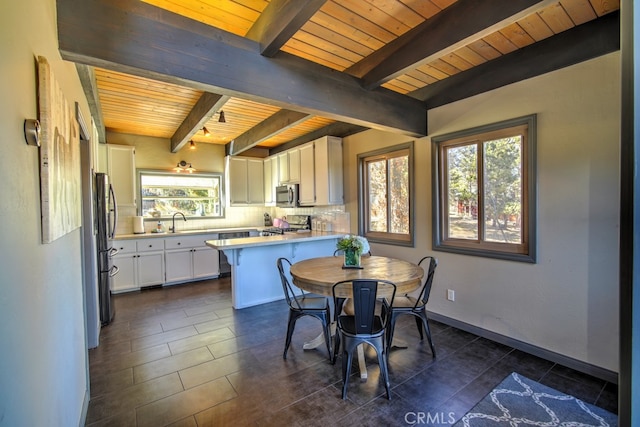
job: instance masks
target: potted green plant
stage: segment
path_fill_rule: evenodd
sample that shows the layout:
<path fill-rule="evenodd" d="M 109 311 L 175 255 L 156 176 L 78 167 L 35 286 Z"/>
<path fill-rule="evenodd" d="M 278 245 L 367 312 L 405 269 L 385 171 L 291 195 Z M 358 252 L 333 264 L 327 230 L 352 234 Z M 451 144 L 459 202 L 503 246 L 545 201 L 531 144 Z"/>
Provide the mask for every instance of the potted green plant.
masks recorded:
<path fill-rule="evenodd" d="M 355 235 L 346 235 L 340 239 L 339 239 L 336 246 L 338 250 L 342 251 L 344 255 L 344 267 L 349 268 L 359 268 L 360 266 L 362 253 L 369 252 L 370 248 L 367 239 L 361 236 Z"/>

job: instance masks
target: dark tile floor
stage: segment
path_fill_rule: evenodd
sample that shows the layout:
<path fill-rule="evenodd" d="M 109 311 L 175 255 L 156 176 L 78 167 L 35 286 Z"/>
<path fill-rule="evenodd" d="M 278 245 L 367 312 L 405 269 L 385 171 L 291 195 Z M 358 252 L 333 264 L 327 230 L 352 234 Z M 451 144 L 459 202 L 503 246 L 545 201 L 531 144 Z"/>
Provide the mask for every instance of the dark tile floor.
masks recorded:
<path fill-rule="evenodd" d="M 235 426 L 408 425 L 416 421 L 415 413 L 425 413 L 447 425 L 451 417 L 459 419 L 506 376 L 513 371 L 613 412 L 617 413 L 617 386 L 607 382 L 437 322 L 430 322 L 438 358 L 432 359 L 428 344 L 421 342 L 413 320 L 404 315 L 397 322 L 394 345 L 407 345 L 408 349 L 391 351 L 389 360 L 392 400 L 387 401 L 373 353 L 367 350 L 368 378 L 365 382 L 355 375 L 349 386 L 347 401 L 341 399 L 340 361 L 331 366 L 325 347 L 304 352 L 301 345 L 322 331 L 318 320 L 307 317 L 298 321 L 287 360 L 282 359 L 288 309 L 284 300 L 238 311 L 231 308 L 230 279 L 224 278 L 115 296 L 116 314 L 114 322 L 102 330 L 100 347 L 90 351 L 91 398 L 87 418 L 88 426 Z"/>

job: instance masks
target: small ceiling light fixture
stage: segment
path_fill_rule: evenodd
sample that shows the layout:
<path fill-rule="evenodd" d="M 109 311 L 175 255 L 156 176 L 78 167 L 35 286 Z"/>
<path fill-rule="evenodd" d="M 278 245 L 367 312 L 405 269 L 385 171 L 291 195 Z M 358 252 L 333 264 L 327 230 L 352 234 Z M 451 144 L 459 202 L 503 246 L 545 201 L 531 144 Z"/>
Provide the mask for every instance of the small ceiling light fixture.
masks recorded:
<path fill-rule="evenodd" d="M 203 126 L 202 130 L 204 135 L 204 136 L 208 137 L 212 135 L 211 134 L 210 131 L 205 127 L 207 126 Z"/>
<path fill-rule="evenodd" d="M 192 167 L 191 163 L 187 163 L 186 161 L 182 160 L 176 165 L 176 166 L 173 170 L 178 173 L 185 171 L 184 172 L 192 173 L 196 171 L 196 169 Z"/>
<path fill-rule="evenodd" d="M 196 148 L 195 142 L 192 139 L 190 142 L 190 147 L 188 147 L 192 150 L 195 150 Z"/>
<path fill-rule="evenodd" d="M 219 113 L 219 118 L 218 122 L 221 123 L 226 123 L 225 114 L 224 116 L 224 111 L 221 110 Z"/>

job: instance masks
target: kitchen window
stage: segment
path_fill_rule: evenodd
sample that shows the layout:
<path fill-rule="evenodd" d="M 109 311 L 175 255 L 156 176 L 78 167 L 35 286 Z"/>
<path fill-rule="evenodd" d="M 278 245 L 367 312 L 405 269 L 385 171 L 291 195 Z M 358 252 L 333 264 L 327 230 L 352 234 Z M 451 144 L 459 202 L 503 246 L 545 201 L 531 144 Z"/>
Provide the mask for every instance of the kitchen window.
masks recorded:
<path fill-rule="evenodd" d="M 359 173 L 359 203 L 360 207 L 359 224 L 360 233 L 372 242 L 409 246 L 413 246 L 413 211 L 412 207 L 413 193 L 413 142 L 358 155 Z"/>
<path fill-rule="evenodd" d="M 433 245 L 436 250 L 535 263 L 535 221 L 536 215 L 535 186 L 536 117 L 532 115 L 432 138 L 433 148 Z"/>
<path fill-rule="evenodd" d="M 140 199 L 139 214 L 146 218 L 152 218 L 156 219 L 169 218 L 176 212 L 182 212 L 186 217 L 197 218 L 219 218 L 224 217 L 223 199 L 223 178 L 221 173 L 206 173 L 180 174 L 171 172 L 138 170 L 138 180 L 140 192 Z"/>

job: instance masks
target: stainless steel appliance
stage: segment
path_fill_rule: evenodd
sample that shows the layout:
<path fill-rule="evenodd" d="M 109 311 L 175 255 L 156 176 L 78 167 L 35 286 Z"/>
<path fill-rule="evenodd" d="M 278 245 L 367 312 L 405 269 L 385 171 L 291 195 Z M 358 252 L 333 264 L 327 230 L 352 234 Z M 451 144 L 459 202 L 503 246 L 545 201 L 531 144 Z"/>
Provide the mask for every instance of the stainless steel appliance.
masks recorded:
<path fill-rule="evenodd" d="M 298 184 L 290 184 L 286 185 L 276 186 L 276 205 L 279 207 L 297 207 L 299 203 L 298 190 Z"/>
<path fill-rule="evenodd" d="M 117 266 L 114 266 L 112 257 L 118 252 L 113 246 L 113 241 L 117 220 L 117 211 L 115 194 L 109 180 L 108 174 L 100 173 L 95 173 L 95 225 L 98 269 L 98 293 L 99 299 L 100 321 L 103 326 L 110 323 L 115 313 L 112 299 L 111 286 L 112 278 L 118 271 Z"/>

